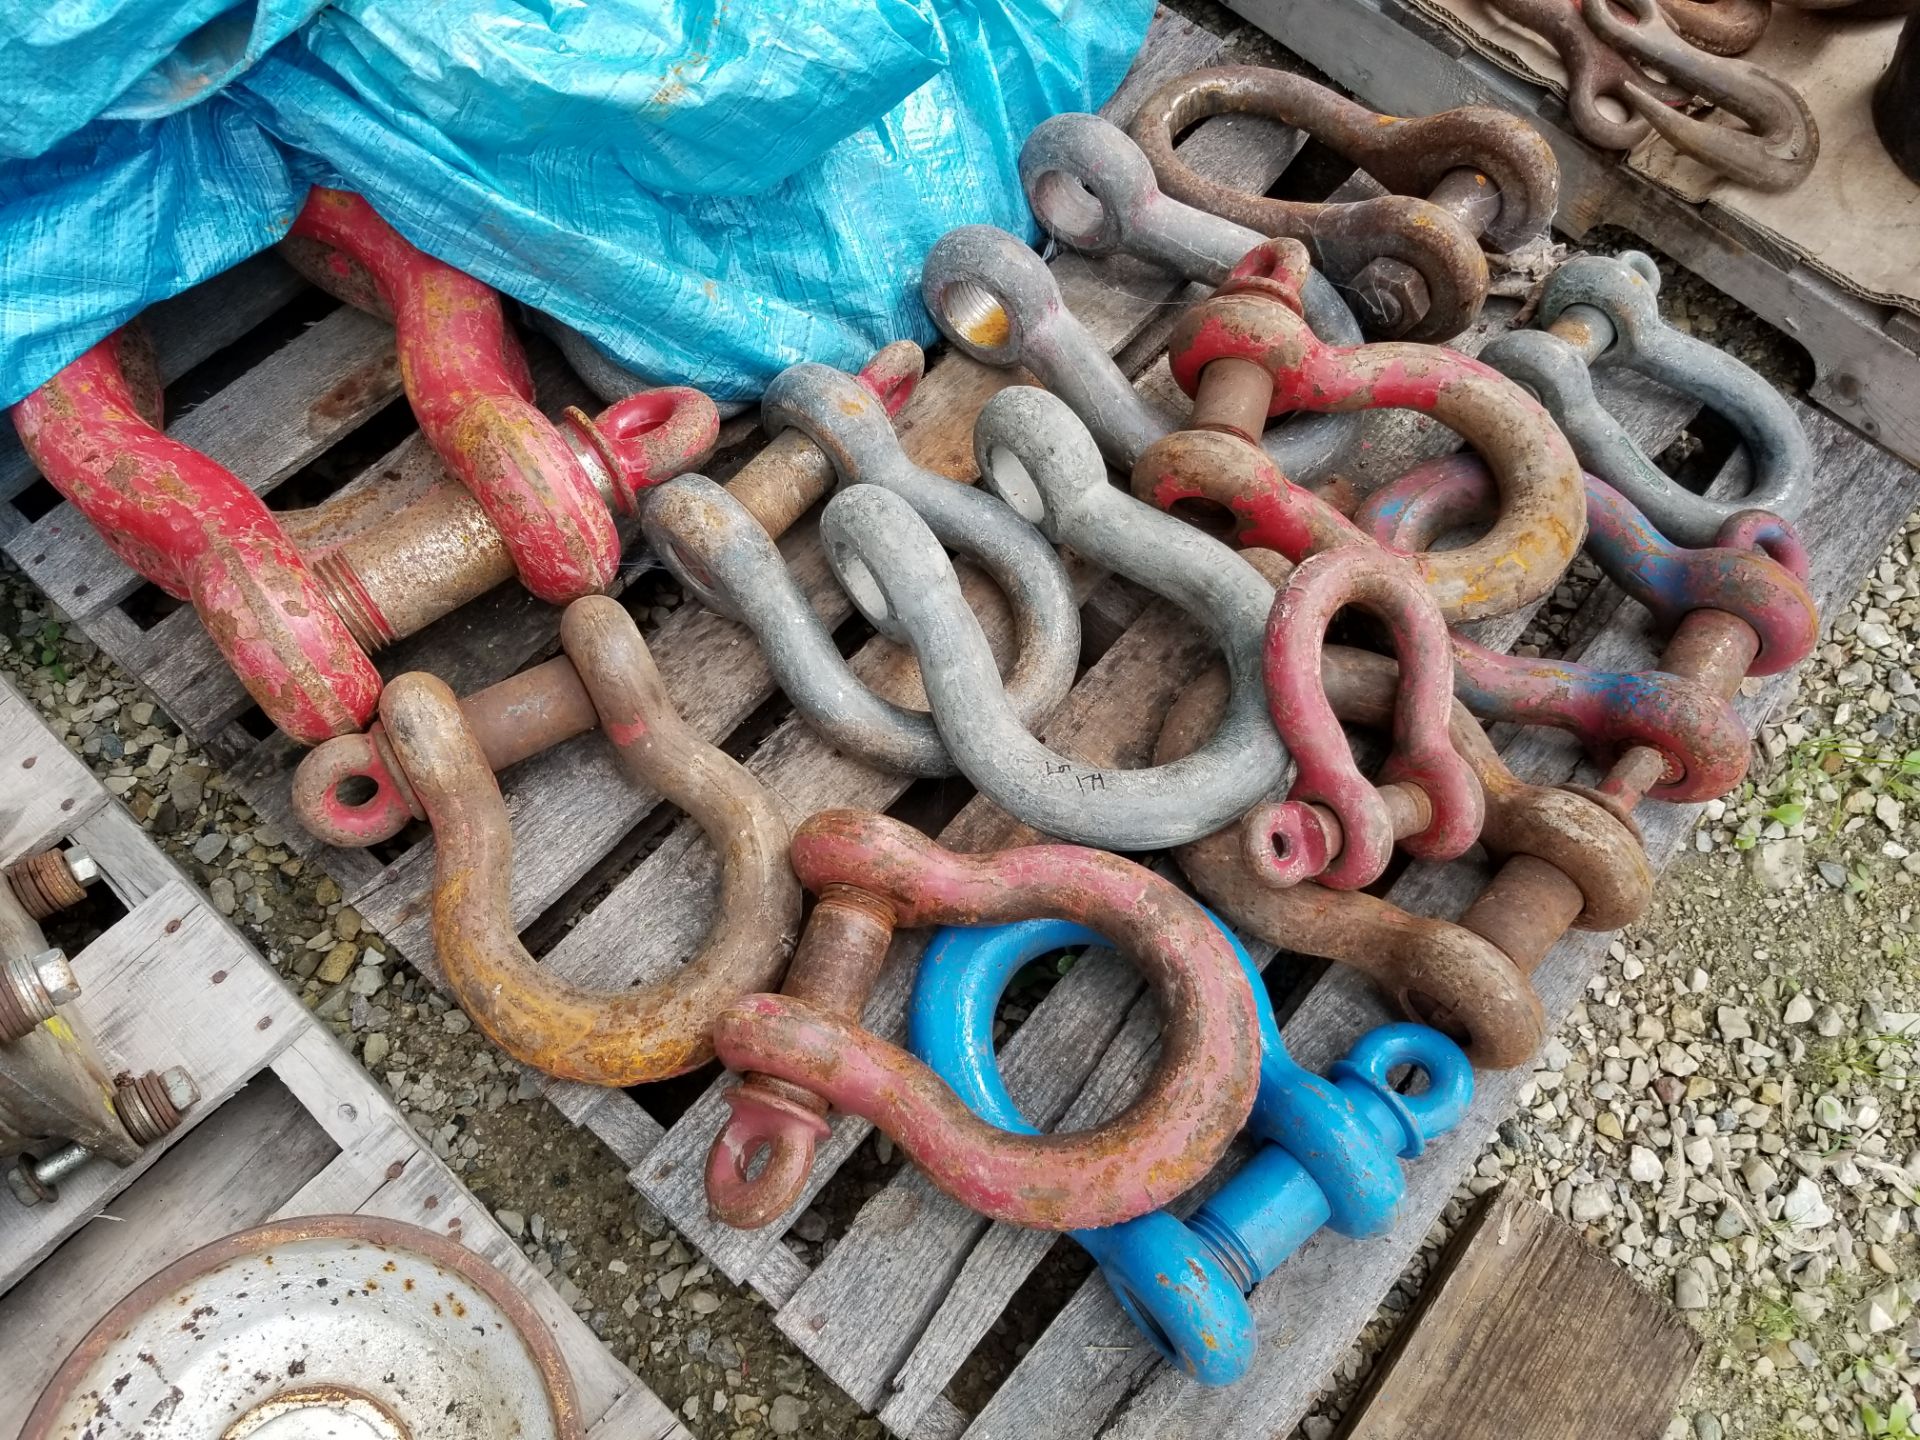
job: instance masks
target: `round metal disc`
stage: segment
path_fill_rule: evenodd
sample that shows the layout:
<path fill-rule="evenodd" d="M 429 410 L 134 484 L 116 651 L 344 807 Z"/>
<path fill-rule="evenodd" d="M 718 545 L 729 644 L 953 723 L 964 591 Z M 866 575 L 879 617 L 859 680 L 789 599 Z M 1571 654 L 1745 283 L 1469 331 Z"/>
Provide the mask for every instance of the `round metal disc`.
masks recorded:
<path fill-rule="evenodd" d="M 308 1440 L 578 1440 L 581 1434 L 572 1382 L 553 1340 L 528 1303 L 497 1271 L 453 1241 L 399 1222 L 353 1216 L 322 1216 L 272 1224 L 223 1238 L 187 1256 L 145 1281 L 107 1314 L 62 1365 L 25 1424 L 21 1440 Z"/>

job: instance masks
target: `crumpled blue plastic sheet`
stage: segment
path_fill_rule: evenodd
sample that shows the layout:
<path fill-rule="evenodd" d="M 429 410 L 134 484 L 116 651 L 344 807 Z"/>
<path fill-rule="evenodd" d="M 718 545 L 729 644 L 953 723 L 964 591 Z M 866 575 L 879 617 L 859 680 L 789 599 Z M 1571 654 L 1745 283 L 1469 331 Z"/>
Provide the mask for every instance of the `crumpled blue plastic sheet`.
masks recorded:
<path fill-rule="evenodd" d="M 691 0 L 348 0 L 330 7 L 197 105 L 157 120 L 95 119 L 38 159 L 0 165 L 0 390 L 9 404 L 140 309 L 229 266 L 283 234 L 311 182 L 356 188 L 417 245 L 585 333 L 621 364 L 659 381 L 697 384 L 720 400 L 751 398 L 784 366 L 805 358 L 853 369 L 891 339 L 934 337 L 916 294 L 923 255 L 948 227 L 977 221 L 1032 234 L 1015 167 L 1020 142 L 1048 114 L 1095 107 L 1117 87 L 1146 31 L 1153 0 L 791 0 L 773 7 Z M 103 12 L 159 11 L 155 0 L 91 0 Z M 272 4 L 239 7 L 259 30 Z M 0 75 L 14 61 L 0 24 Z"/>

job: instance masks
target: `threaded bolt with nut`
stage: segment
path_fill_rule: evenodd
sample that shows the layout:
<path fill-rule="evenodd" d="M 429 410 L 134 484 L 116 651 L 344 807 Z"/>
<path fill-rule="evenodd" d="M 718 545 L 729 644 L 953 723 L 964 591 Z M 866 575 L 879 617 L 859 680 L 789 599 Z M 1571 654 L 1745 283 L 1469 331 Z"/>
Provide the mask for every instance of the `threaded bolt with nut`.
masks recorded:
<path fill-rule="evenodd" d="M 197 1086 L 184 1069 L 176 1066 L 161 1072 L 150 1071 L 138 1077 L 123 1076 L 116 1082 L 115 1111 L 128 1134 L 141 1146 L 150 1145 L 178 1128 L 184 1113 L 201 1099 Z"/>
<path fill-rule="evenodd" d="M 9 1170 L 7 1177 L 9 1187 L 22 1205 L 30 1207 L 43 1203 L 50 1203 L 58 1199 L 57 1183 L 76 1171 L 91 1158 L 90 1152 L 78 1144 L 70 1144 L 41 1159 L 23 1154 Z"/>
<path fill-rule="evenodd" d="M 65 954 L 57 948 L 50 948 L 31 955 L 0 958 L 0 1043 L 10 1044 L 31 1033 L 40 1023 L 53 1017 L 58 1006 L 71 1002 L 81 992 L 79 983 Z"/>
<path fill-rule="evenodd" d="M 86 888 L 98 880 L 101 873 L 97 863 L 86 850 L 76 845 L 63 851 L 55 849 L 24 857 L 7 867 L 5 874 L 10 888 L 33 920 L 42 920 L 85 899 Z"/>

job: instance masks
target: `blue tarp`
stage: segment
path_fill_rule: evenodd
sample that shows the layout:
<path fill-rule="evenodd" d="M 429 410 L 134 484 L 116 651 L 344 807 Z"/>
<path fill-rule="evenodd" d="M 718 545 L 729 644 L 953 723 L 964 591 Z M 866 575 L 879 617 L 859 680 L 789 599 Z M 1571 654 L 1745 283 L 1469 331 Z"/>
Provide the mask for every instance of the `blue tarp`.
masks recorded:
<path fill-rule="evenodd" d="M 16 108 L 42 107 L 35 132 L 0 130 L 0 142 L 21 149 L 57 130 L 60 138 L 37 157 L 0 162 L 0 398 L 9 404 L 138 310 L 233 264 L 281 236 L 313 182 L 357 188 L 414 243 L 595 338 L 620 363 L 659 380 L 698 384 L 720 399 L 753 397 L 785 365 L 807 358 L 855 369 L 881 343 L 934 333 L 916 298 L 921 257 L 946 228 L 975 221 L 1031 232 L 1014 165 L 1021 139 L 1048 114 L 1096 106 L 1117 86 L 1144 34 L 1153 0 L 789 0 L 779 7 L 695 0 L 341 0 L 262 55 L 263 41 L 310 4 L 162 7 L 153 0 L 88 0 L 102 44 L 138 36 L 148 47 L 118 64 L 91 63 L 83 97 L 69 97 L 59 69 L 73 46 L 47 42 L 44 23 L 0 17 L 0 76 L 13 80 Z M 156 96 L 196 89 L 201 103 L 161 115 Z"/>

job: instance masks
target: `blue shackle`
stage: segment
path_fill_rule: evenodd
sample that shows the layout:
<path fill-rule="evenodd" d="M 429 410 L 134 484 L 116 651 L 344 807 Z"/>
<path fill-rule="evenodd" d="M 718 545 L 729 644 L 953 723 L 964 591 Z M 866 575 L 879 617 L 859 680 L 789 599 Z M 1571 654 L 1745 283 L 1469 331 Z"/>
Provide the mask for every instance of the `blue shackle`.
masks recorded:
<path fill-rule="evenodd" d="M 1165 1357 L 1204 1385 L 1229 1385 L 1247 1373 L 1258 1339 L 1246 1295 L 1324 1225 L 1353 1238 L 1382 1234 L 1394 1225 L 1406 1184 L 1394 1157 L 1413 1157 L 1463 1118 L 1472 1099 L 1474 1076 L 1464 1052 L 1442 1033 L 1413 1023 L 1383 1026 L 1365 1034 L 1326 1079 L 1300 1068 L 1286 1053 L 1259 970 L 1223 925 L 1253 985 L 1261 1016 L 1262 1057 L 1258 1097 L 1246 1128 L 1263 1144 L 1185 1223 L 1163 1209 L 1115 1226 L 1069 1233 L 1097 1262 L 1122 1308 Z M 993 1048 L 993 1017 L 1008 984 L 1022 965 L 1052 950 L 1110 943 L 1083 925 L 1043 919 L 995 927 L 941 929 L 923 956 L 909 1012 L 909 1046 L 981 1117 L 1011 1132 L 1035 1134 L 1004 1087 Z M 1388 1085 L 1389 1072 L 1403 1065 L 1425 1072 L 1427 1087 L 1417 1095 L 1402 1095 Z"/>

